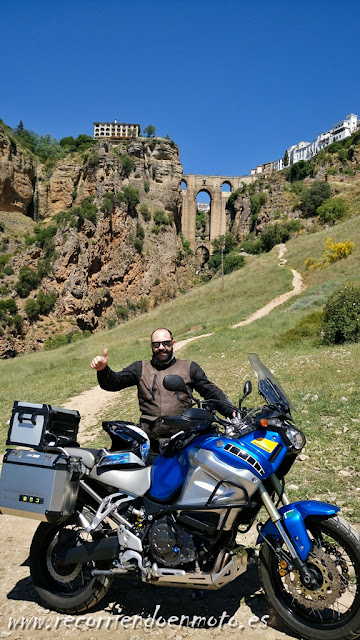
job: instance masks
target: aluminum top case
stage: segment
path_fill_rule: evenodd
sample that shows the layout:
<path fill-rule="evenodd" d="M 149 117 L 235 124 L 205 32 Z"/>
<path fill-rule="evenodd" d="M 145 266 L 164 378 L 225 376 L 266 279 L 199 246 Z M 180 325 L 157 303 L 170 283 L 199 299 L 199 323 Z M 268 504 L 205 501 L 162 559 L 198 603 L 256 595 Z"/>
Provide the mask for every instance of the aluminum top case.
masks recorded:
<path fill-rule="evenodd" d="M 29 447 L 39 450 L 48 445 L 67 446 L 76 442 L 80 418 L 79 411 L 69 410 L 46 404 L 38 404 L 15 401 L 13 407 L 6 445 L 17 445 Z"/>

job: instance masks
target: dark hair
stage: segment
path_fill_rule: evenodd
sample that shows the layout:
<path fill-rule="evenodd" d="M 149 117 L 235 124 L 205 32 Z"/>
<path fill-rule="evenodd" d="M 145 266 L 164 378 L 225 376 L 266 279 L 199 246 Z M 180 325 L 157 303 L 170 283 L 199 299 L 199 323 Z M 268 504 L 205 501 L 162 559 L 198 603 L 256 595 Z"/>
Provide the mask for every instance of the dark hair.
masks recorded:
<path fill-rule="evenodd" d="M 164 327 L 159 327 L 152 332 L 151 337 L 151 342 L 153 337 L 153 336 L 156 331 L 160 330 L 164 330 L 168 332 L 170 336 L 171 340 L 173 340 L 173 336 L 172 332 L 168 329 Z"/>

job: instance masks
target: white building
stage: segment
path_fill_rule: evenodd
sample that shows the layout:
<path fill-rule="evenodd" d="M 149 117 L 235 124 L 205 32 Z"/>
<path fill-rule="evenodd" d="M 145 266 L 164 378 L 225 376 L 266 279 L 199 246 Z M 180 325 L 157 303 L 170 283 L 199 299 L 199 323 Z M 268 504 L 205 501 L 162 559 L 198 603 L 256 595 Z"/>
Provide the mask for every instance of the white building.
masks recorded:
<path fill-rule="evenodd" d="M 94 122 L 94 139 L 104 138 L 113 139 L 123 139 L 137 137 L 140 135 L 140 124 L 134 124 L 118 123 L 116 119 L 113 123 L 106 123 Z"/>
<path fill-rule="evenodd" d="M 306 142 L 302 141 L 292 146 L 287 149 L 288 157 L 288 166 L 300 161 L 301 160 L 307 161 L 313 157 L 330 144 L 348 137 L 355 131 L 358 126 L 358 116 L 354 114 L 349 114 L 345 119 L 337 123 L 330 130 L 318 134 L 317 138 L 312 142 Z M 262 164 L 251 170 L 251 175 L 258 175 L 274 171 L 279 171 L 285 168 L 283 159 L 282 158 L 270 163 Z"/>
<path fill-rule="evenodd" d="M 201 202 L 199 203 L 197 203 L 197 210 L 207 213 L 210 211 L 210 205 L 209 203 Z"/>
<path fill-rule="evenodd" d="M 307 161 L 316 155 L 320 151 L 325 148 L 330 144 L 337 141 L 342 140 L 350 136 L 357 128 L 358 117 L 354 114 L 349 114 L 345 119 L 337 123 L 329 130 L 325 132 L 319 133 L 316 139 L 310 143 L 301 142 L 293 146 L 288 149 L 289 160 L 289 164 L 295 163 L 301 160 Z"/>

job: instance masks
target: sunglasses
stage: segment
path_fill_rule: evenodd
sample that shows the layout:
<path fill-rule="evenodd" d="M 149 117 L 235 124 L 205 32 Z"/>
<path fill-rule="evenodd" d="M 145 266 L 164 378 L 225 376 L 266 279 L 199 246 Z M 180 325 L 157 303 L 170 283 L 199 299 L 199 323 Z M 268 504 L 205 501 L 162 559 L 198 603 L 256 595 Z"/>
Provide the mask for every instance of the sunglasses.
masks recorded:
<path fill-rule="evenodd" d="M 162 345 L 167 348 L 171 347 L 173 343 L 173 341 L 171 340 L 166 340 L 162 341 L 154 341 L 151 343 L 153 348 L 157 349 L 158 348 Z"/>

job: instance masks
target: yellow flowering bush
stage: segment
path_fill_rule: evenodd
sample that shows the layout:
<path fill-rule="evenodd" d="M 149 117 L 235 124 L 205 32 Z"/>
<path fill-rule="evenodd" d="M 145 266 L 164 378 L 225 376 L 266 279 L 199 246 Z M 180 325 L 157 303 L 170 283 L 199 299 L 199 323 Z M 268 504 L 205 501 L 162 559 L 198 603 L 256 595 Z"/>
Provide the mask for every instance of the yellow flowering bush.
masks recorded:
<path fill-rule="evenodd" d="M 314 269 L 322 269 L 327 267 L 331 264 L 339 260 L 346 258 L 353 252 L 355 245 L 354 243 L 348 240 L 344 242 L 335 243 L 331 237 L 326 239 L 325 247 L 326 247 L 320 260 L 318 261 L 312 258 L 308 258 L 305 262 L 306 269 L 310 271 Z"/>

